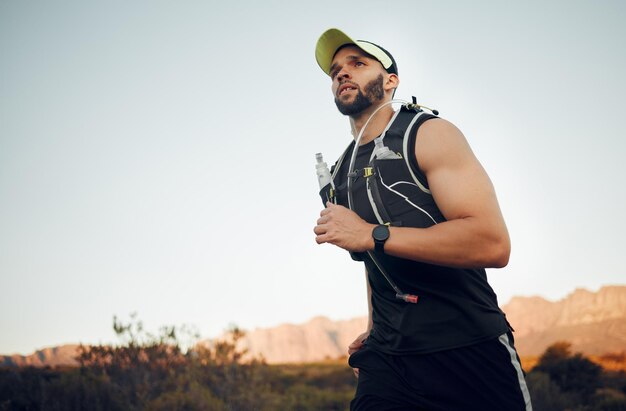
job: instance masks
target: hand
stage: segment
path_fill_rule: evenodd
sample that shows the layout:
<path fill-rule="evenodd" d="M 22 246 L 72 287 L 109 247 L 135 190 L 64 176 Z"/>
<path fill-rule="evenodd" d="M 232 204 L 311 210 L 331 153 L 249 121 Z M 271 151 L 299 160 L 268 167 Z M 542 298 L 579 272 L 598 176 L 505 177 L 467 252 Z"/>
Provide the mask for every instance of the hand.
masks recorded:
<path fill-rule="evenodd" d="M 348 251 L 357 252 L 361 252 L 375 248 L 371 234 L 375 225 L 368 223 L 362 219 L 354 212 L 343 206 L 328 202 L 327 207 L 320 212 L 320 216 L 314 229 L 317 244 L 329 243 L 340 247 Z"/>
<path fill-rule="evenodd" d="M 351 355 L 359 350 L 363 347 L 365 339 L 366 340 L 369 336 L 370 332 L 369 330 L 361 334 L 349 345 L 348 350 L 348 354 Z M 353 368 L 353 372 L 358 379 L 359 373 L 359 369 L 357 368 Z"/>

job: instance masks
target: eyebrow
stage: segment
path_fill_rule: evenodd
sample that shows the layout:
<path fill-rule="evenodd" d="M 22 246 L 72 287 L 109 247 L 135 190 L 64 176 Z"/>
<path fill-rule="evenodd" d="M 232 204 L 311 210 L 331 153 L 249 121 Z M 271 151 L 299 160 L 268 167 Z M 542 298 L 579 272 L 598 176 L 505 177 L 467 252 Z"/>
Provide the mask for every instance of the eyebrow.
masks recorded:
<path fill-rule="evenodd" d="M 348 58 L 347 59 L 351 61 L 358 60 L 368 57 L 361 55 L 350 55 L 346 57 Z M 337 63 L 333 63 L 335 64 L 332 64 L 329 70 L 329 73 L 331 73 L 340 65 Z"/>

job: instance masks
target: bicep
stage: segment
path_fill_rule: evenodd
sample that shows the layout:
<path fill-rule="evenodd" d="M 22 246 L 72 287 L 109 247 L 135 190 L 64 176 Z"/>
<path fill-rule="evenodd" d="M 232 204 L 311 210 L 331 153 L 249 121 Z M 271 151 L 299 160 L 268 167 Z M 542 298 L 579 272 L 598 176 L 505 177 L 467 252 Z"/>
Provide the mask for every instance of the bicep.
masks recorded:
<path fill-rule="evenodd" d="M 426 122 L 420 128 L 416 139 L 415 154 L 419 164 L 427 178 L 430 190 L 439 209 L 447 220 L 467 218 L 484 218 L 493 221 L 502 219 L 492 183 L 484 169 L 475 156 L 462 133 L 452 124 L 444 120 L 437 119 Z"/>

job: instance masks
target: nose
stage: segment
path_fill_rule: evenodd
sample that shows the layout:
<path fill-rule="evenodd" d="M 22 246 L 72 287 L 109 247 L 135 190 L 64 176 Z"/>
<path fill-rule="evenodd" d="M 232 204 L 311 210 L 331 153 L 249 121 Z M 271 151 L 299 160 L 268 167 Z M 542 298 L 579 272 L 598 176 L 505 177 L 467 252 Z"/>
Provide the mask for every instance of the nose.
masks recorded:
<path fill-rule="evenodd" d="M 348 71 L 344 68 L 341 68 L 341 69 L 338 74 L 337 72 L 336 78 L 341 82 L 341 80 L 348 79 L 352 78 L 351 77 Z"/>

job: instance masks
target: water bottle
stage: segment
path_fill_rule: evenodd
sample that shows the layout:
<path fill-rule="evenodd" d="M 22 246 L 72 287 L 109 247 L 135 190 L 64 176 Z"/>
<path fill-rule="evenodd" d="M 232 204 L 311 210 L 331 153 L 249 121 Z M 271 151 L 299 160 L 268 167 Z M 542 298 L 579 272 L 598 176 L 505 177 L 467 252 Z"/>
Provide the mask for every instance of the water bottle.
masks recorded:
<path fill-rule="evenodd" d="M 373 152 L 374 157 L 378 160 L 397 159 L 402 158 L 401 156 L 395 153 L 385 146 L 384 147 L 383 138 L 382 136 L 375 139 L 375 146 Z"/>
<path fill-rule="evenodd" d="M 323 157 L 321 153 L 316 153 L 316 161 L 317 159 L 316 168 L 316 172 L 320 189 L 324 188 L 327 185 L 331 182 L 331 176 L 330 171 L 327 165 L 323 160 Z"/>

